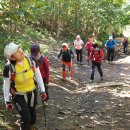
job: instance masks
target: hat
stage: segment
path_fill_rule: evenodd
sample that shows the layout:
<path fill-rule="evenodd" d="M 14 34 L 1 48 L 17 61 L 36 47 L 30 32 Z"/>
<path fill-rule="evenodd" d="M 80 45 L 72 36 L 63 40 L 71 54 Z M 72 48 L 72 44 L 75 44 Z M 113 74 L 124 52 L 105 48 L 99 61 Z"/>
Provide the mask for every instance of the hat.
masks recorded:
<path fill-rule="evenodd" d="M 68 48 L 68 44 L 67 43 L 63 43 L 62 46 L 63 47 L 64 46 Z"/>
<path fill-rule="evenodd" d="M 98 46 L 98 44 L 96 42 L 94 45 L 93 43 L 93 48 L 97 48 Z"/>
<path fill-rule="evenodd" d="M 32 56 L 36 56 L 40 51 L 40 47 L 39 44 L 33 44 L 31 47 L 31 54 Z"/>
<path fill-rule="evenodd" d="M 6 46 L 4 50 L 4 56 L 9 59 L 10 59 L 13 53 L 14 55 L 17 51 L 19 47 L 20 46 L 12 42 L 7 45 Z"/>
<path fill-rule="evenodd" d="M 113 40 L 113 36 L 109 36 L 109 40 Z"/>

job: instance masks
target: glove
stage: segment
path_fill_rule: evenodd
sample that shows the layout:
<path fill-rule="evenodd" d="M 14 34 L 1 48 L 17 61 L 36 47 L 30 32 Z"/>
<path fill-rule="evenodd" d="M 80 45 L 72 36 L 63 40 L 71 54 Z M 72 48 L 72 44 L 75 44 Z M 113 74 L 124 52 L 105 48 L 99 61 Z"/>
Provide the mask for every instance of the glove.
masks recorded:
<path fill-rule="evenodd" d="M 6 104 L 6 108 L 9 110 L 13 110 L 13 106 L 11 102 L 7 102 Z"/>
<path fill-rule="evenodd" d="M 45 101 L 47 97 L 46 93 L 44 92 L 40 94 L 43 102 L 44 101 Z"/>
<path fill-rule="evenodd" d="M 70 57 L 73 58 L 75 57 L 71 54 Z"/>
<path fill-rule="evenodd" d="M 48 83 L 45 83 L 45 89 L 48 89 L 49 88 Z"/>
<path fill-rule="evenodd" d="M 48 83 L 44 83 L 46 84 L 44 85 L 48 87 Z"/>

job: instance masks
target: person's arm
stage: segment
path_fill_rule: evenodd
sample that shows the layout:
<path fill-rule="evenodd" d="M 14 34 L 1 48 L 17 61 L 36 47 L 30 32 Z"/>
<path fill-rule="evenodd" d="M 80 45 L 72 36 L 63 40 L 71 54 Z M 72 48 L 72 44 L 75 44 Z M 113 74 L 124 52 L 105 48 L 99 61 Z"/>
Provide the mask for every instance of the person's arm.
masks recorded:
<path fill-rule="evenodd" d="M 102 50 L 100 48 L 100 57 L 101 55 L 100 60 L 102 61 L 104 58 L 104 54 Z"/>
<path fill-rule="evenodd" d="M 91 50 L 89 56 L 88 55 L 88 60 L 92 59 L 92 54 L 93 56 L 92 52 L 93 54 L 93 50 Z"/>
<path fill-rule="evenodd" d="M 73 42 L 74 46 L 76 46 L 76 40 Z"/>
<path fill-rule="evenodd" d="M 107 47 L 108 45 L 108 40 L 106 41 L 104 46 Z"/>
<path fill-rule="evenodd" d="M 38 86 L 40 93 L 44 93 L 45 91 L 45 86 L 43 82 L 43 81 L 39 68 L 36 64 L 35 62 L 34 71 L 34 76 Z"/>
<path fill-rule="evenodd" d="M 62 55 L 62 50 L 60 50 L 60 55 L 59 53 L 58 58 Z"/>
<path fill-rule="evenodd" d="M 85 48 L 88 49 L 88 45 L 89 43 L 88 41 L 85 45 Z"/>
<path fill-rule="evenodd" d="M 84 44 L 83 40 L 82 39 L 81 41 L 82 47 Z"/>
<path fill-rule="evenodd" d="M 71 58 L 74 58 L 74 55 L 72 50 L 70 50 Z"/>
<path fill-rule="evenodd" d="M 43 59 L 44 61 L 42 62 L 44 62 L 43 66 L 44 64 L 44 69 L 45 77 L 45 81 L 48 85 L 49 81 L 49 65 L 48 60 L 44 55 Z"/>
<path fill-rule="evenodd" d="M 3 71 L 3 87 L 4 99 L 5 103 L 10 102 L 10 95 L 9 97 L 10 93 L 10 81 L 9 70 L 9 66 L 5 66 L 4 70 Z"/>

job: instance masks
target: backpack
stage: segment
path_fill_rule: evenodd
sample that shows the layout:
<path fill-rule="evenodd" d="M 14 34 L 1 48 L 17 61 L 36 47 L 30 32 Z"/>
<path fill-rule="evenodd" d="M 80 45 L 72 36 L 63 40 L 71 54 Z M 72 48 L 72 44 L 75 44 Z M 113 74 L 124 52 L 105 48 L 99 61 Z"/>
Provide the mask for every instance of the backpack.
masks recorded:
<path fill-rule="evenodd" d="M 67 50 L 69 56 L 72 58 L 71 56 L 72 52 L 71 54 L 71 49 L 69 47 Z M 62 52 L 61 53 L 63 57 L 63 50 L 61 50 Z"/>
<path fill-rule="evenodd" d="M 98 50 L 98 58 L 101 58 L 100 51 L 100 47 Z M 94 48 L 92 51 L 92 57 L 94 57 Z"/>
<path fill-rule="evenodd" d="M 10 82 L 10 91 L 12 95 L 14 95 L 16 91 L 15 84 L 14 79 L 15 81 L 16 74 L 15 65 L 11 63 L 9 65 L 9 69 L 11 73 L 10 80 L 11 84 Z M 27 70 L 25 70 L 22 72 L 21 72 L 17 74 L 28 72 L 26 71 L 30 70 L 31 68 L 34 73 L 34 62 L 30 57 L 26 57 L 28 61 L 30 68 Z M 36 83 L 36 81 L 34 80 L 35 85 Z"/>

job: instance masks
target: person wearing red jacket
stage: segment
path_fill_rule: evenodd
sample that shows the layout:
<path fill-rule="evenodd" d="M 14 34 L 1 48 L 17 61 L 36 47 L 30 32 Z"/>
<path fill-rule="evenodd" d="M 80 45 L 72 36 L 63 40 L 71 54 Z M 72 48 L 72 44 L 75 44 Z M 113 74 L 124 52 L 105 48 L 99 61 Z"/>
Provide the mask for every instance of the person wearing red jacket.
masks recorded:
<path fill-rule="evenodd" d="M 39 65 L 39 69 L 41 73 L 41 75 L 45 85 L 45 89 L 47 96 L 46 100 L 45 100 L 46 102 L 49 98 L 48 90 L 49 78 L 49 72 L 50 74 L 49 69 L 49 65 L 47 57 L 42 54 L 40 48 L 39 44 L 33 44 L 31 47 L 31 58 L 37 61 L 38 65 Z"/>
<path fill-rule="evenodd" d="M 97 67 L 98 70 L 100 75 L 101 80 L 103 80 L 103 73 L 101 67 L 101 62 L 104 58 L 104 54 L 102 50 L 98 47 L 98 44 L 93 44 L 93 49 L 90 53 L 88 60 L 90 60 L 91 58 L 92 62 L 92 70 L 90 79 L 90 83 L 92 83 L 94 79 L 95 68 Z"/>

